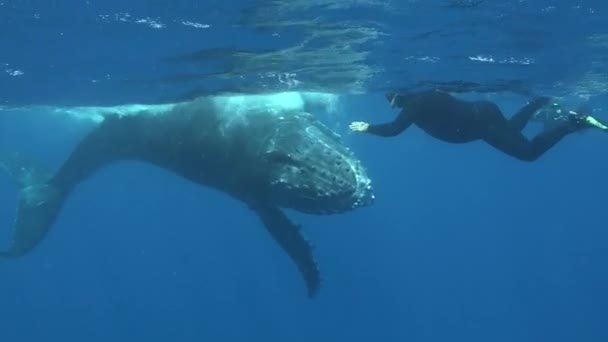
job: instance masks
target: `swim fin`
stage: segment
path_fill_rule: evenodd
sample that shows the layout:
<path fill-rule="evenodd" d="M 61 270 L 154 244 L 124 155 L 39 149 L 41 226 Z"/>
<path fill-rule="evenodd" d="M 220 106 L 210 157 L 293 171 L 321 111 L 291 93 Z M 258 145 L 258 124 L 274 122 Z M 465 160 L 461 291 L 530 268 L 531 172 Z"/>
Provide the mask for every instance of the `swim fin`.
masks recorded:
<path fill-rule="evenodd" d="M 568 111 L 570 121 L 574 126 L 578 130 L 589 128 L 596 128 L 608 132 L 608 126 L 604 124 L 592 116 L 574 111 Z"/>
<path fill-rule="evenodd" d="M 0 257 L 17 257 L 26 254 L 39 244 L 46 234 L 53 223 L 65 200 L 63 193 L 49 182 L 52 175 L 31 161 L 16 153 L 0 154 L 0 168 L 8 173 L 17 182 L 19 194 L 18 199 L 18 205 L 14 228 L 14 236 L 11 246 L 5 250 L 0 250 Z"/>
<path fill-rule="evenodd" d="M 595 127 L 604 131 L 608 131 L 608 126 L 605 125 L 595 118 L 591 116 L 588 116 L 585 118 L 585 122 L 590 126 Z"/>

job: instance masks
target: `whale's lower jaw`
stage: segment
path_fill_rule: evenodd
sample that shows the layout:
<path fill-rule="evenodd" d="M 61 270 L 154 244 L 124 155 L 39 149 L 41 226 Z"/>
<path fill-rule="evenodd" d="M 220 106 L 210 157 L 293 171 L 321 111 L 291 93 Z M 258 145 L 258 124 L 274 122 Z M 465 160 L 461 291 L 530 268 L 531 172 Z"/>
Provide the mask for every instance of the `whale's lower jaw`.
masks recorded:
<path fill-rule="evenodd" d="M 297 210 L 304 213 L 319 215 L 336 214 L 347 212 L 373 204 L 374 198 L 371 182 L 358 161 L 353 159 L 342 158 L 309 158 L 308 168 L 299 168 L 288 167 L 277 180 L 273 181 L 271 188 L 271 196 L 274 202 L 280 206 Z M 345 165 L 336 169 L 336 164 Z"/>
<path fill-rule="evenodd" d="M 281 207 L 293 209 L 307 214 L 324 215 L 338 214 L 347 212 L 372 205 L 374 201 L 373 190 L 369 182 L 361 182 L 357 190 L 353 192 L 342 192 L 336 191 L 331 188 L 325 188 L 318 186 L 314 189 L 303 189 L 288 185 L 275 184 L 275 188 L 272 194 L 272 201 Z"/>
<path fill-rule="evenodd" d="M 287 125 L 274 137 L 273 146 L 273 153 L 280 156 L 274 165 L 276 167 L 271 178 L 269 193 L 273 201 L 282 207 L 291 208 L 308 214 L 338 214 L 371 205 L 374 199 L 371 182 L 359 160 L 342 142 L 339 137 L 329 130 L 318 121 L 310 120 L 303 129 L 302 124 L 292 126 Z M 307 120 L 311 118 L 304 116 Z"/>

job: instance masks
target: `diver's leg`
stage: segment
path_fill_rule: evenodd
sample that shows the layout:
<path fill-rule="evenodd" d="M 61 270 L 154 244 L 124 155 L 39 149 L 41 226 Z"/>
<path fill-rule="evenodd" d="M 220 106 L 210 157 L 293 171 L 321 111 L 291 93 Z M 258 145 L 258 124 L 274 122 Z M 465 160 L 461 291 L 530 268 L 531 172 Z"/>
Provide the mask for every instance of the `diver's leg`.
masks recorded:
<path fill-rule="evenodd" d="M 75 186 L 94 172 L 101 167 L 112 161 L 127 158 L 132 155 L 134 151 L 140 149 L 141 145 L 140 141 L 137 137 L 139 130 L 135 123 L 141 118 L 131 117 L 119 117 L 107 116 L 105 120 L 82 140 L 54 176 L 51 181 L 53 185 L 68 193 Z"/>
<path fill-rule="evenodd" d="M 565 123 L 551 129 L 545 130 L 530 141 L 519 131 L 509 126 L 505 126 L 489 131 L 483 140 L 490 145 L 506 154 L 523 161 L 535 161 L 547 151 L 557 144 L 563 138 L 567 135 L 578 130 L 570 123 Z"/>
<path fill-rule="evenodd" d="M 515 114 L 509 121 L 512 128 L 518 131 L 522 131 L 529 121 L 533 116 L 536 112 L 549 102 L 550 97 L 539 96 L 534 98 L 530 101 Z"/>

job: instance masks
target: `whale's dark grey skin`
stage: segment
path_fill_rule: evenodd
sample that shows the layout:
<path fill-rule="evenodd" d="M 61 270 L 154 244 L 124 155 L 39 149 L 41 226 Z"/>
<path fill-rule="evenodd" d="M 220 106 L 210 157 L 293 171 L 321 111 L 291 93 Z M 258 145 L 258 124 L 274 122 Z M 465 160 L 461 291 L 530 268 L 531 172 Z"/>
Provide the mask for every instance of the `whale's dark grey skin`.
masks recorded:
<path fill-rule="evenodd" d="M 297 109 L 273 110 L 260 106 L 237 112 L 231 112 L 221 108 L 211 97 L 202 97 L 189 102 L 177 104 L 160 113 L 129 115 L 109 115 L 82 140 L 55 173 L 46 172 L 18 154 L 6 154 L 0 157 L 0 165 L 17 180 L 19 187 L 19 200 L 12 245 L 6 250 L 0 252 L 0 256 L 13 257 L 24 255 L 38 245 L 48 231 L 72 190 L 103 167 L 120 160 L 140 160 L 168 170 L 197 184 L 217 189 L 245 204 L 259 216 L 265 228 L 296 264 L 305 281 L 309 296 L 316 295 L 320 286 L 320 275 L 312 254 L 312 249 L 297 226 L 280 209 L 287 208 L 314 215 L 342 213 L 373 204 L 373 197 L 371 183 L 361 163 L 341 141 L 337 135 L 309 113 Z"/>

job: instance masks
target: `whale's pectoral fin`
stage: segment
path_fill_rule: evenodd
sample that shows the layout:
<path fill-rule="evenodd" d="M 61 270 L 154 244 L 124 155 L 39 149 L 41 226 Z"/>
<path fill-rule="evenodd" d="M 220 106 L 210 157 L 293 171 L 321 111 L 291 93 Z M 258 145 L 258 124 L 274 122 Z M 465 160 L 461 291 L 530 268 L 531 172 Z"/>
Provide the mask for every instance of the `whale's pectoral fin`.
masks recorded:
<path fill-rule="evenodd" d="M 48 182 L 51 175 L 30 160 L 16 153 L 0 155 L 0 170 L 4 170 L 17 182 L 19 194 L 14 236 L 11 246 L 5 250 L 0 250 L 0 257 L 14 257 L 23 255 L 39 244 L 50 228 L 64 201 L 64 197 L 61 191 Z"/>
<path fill-rule="evenodd" d="M 306 239 L 300 232 L 300 226 L 292 222 L 279 208 L 273 206 L 257 205 L 251 207 L 260 217 L 264 225 L 273 237 L 296 264 L 305 281 L 309 297 L 314 297 L 317 293 L 320 287 L 321 283 L 320 273 L 313 256 L 313 248 Z"/>

